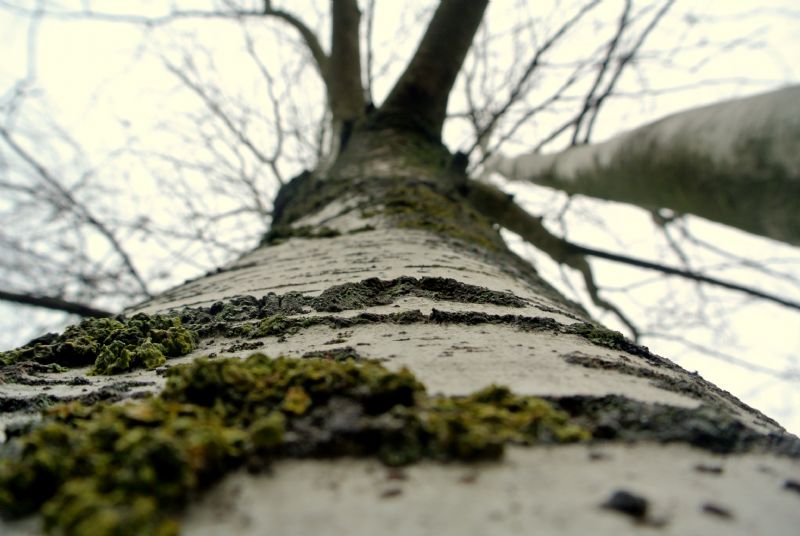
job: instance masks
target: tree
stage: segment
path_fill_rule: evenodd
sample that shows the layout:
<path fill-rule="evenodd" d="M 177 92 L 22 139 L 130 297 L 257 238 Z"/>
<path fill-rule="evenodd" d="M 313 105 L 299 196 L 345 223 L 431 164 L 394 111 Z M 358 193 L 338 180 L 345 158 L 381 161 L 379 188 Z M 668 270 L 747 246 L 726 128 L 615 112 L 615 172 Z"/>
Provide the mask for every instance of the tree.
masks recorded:
<path fill-rule="evenodd" d="M 376 532 L 391 523 L 407 531 L 527 533 L 532 522 L 548 533 L 629 529 L 631 523 L 657 526 L 677 534 L 713 532 L 720 527 L 788 535 L 795 524 L 799 442 L 773 421 L 713 385 L 590 321 L 585 311 L 556 292 L 504 245 L 496 226 L 516 217 L 530 220 L 505 193 L 491 185 L 468 179 L 466 154 L 452 154 L 440 143 L 449 98 L 488 1 L 442 0 L 434 12 L 417 49 L 385 100 L 374 110 L 364 105 L 357 35 L 358 9 L 354 0 L 333 1 L 331 55 L 324 55 L 300 26 L 324 81 L 331 110 L 329 157 L 283 186 L 274 201 L 271 229 L 259 247 L 217 271 L 161 294 L 128 311 L 130 320 L 92 320 L 60 336 L 48 336 L 4 357 L 4 376 L 21 384 L 18 394 L 5 395 L 6 407 L 24 410 L 57 399 L 124 399 L 162 385 L 157 366 L 192 361 L 197 355 L 242 355 L 256 349 L 307 360 L 198 361 L 188 368 L 173 367 L 165 395 L 125 406 L 80 405 L 58 409 L 45 426 L 10 430 L 26 448 L 15 451 L 1 473 L 8 490 L 37 491 L 36 497 L 4 492 L 0 504 L 21 512 L 43 508 L 45 518 L 68 532 L 123 526 L 132 531 L 175 531 L 169 510 L 230 471 L 248 464 L 255 469 L 274 458 L 342 454 L 378 456 L 385 464 L 401 464 L 427 456 L 434 459 L 495 458 L 509 442 L 504 462 L 492 465 L 434 464 L 379 471 L 370 459 L 277 461 L 274 474 L 234 474 L 188 510 L 186 532 L 262 531 L 267 522 L 289 532 L 307 533 L 316 528 Z M 408 366 L 431 391 L 457 398 L 427 398 L 402 366 Z M 238 485 L 242 494 L 219 516 L 218 501 Z M 59 395 L 30 398 L 42 382 L 58 385 Z M 80 366 L 54 376 L 53 363 Z M 138 312 L 172 314 L 166 317 L 133 315 Z M 87 365 L 99 375 L 86 377 Z"/>

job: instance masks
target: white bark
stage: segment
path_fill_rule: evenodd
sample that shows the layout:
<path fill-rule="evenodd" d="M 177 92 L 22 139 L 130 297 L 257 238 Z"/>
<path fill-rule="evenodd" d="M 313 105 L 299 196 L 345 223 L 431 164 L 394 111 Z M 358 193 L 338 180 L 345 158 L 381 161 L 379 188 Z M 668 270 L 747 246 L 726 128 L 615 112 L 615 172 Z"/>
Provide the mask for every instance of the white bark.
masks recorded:
<path fill-rule="evenodd" d="M 427 462 L 401 470 L 390 470 L 369 459 L 277 461 L 272 472 L 256 475 L 240 472 L 228 477 L 188 510 L 183 519 L 185 534 L 380 534 L 384 533 L 421 534 L 619 534 L 658 525 L 659 534 L 796 534 L 799 495 L 783 487 L 786 480 L 800 481 L 800 466 L 795 459 L 759 452 L 723 456 L 677 442 L 668 444 L 644 440 L 632 444 L 596 443 L 554 447 L 512 448 L 500 463 L 442 465 Z M 342 311 L 336 316 L 421 310 L 424 315 L 465 312 L 552 318 L 562 326 L 584 320 L 569 303 L 564 303 L 511 262 L 497 260 L 479 248 L 420 230 L 391 228 L 380 215 L 364 219 L 355 208 L 361 198 L 353 192 L 294 225 L 321 223 L 346 234 L 337 237 L 314 239 L 293 238 L 281 244 L 259 248 L 216 273 L 182 285 L 136 309 L 153 313 L 209 305 L 234 295 L 297 292 L 316 296 L 333 286 L 376 277 L 387 281 L 401 276 L 451 278 L 463 283 L 514 294 L 526 302 L 521 308 L 407 296 L 389 304 Z M 506 384 L 519 393 L 549 396 L 617 394 L 636 401 L 696 409 L 702 402 L 681 389 L 666 390 L 646 376 L 580 366 L 569 361 L 571 356 L 700 384 L 698 377 L 649 357 L 598 346 L 577 335 L 523 329 L 511 323 L 428 321 L 400 325 L 383 323 L 358 325 L 344 331 L 318 325 L 284 337 L 265 337 L 260 351 L 273 355 L 301 356 L 306 352 L 351 345 L 364 357 L 382 359 L 389 368 L 409 367 L 434 392 L 463 395 L 492 383 Z M 757 433 L 783 432 L 779 426 L 722 391 L 706 390 L 707 399 Z M 650 512 L 638 522 L 600 505 L 620 488 L 647 498 Z M 208 353 L 245 356 L 249 351 L 225 351 L 235 340 L 205 340 L 195 354 L 169 362 L 184 362 Z M 35 520 L 0 525 L 4 535 L 31 534 L 39 530 Z M 146 389 L 158 390 L 162 379 L 151 370 L 112 378 L 148 382 Z M 59 385 L 59 395 L 107 386 L 112 380 L 92 376 L 90 386 Z M 346 235 L 368 223 L 375 229 Z M 11 386 L 0 386 L 3 394 L 12 394 Z M 324 314 L 309 311 L 299 316 Z M 85 370 L 63 374 L 78 376 Z M 15 386 L 20 396 L 25 386 Z"/>
<path fill-rule="evenodd" d="M 796 244 L 800 243 L 800 226 L 792 203 L 787 203 L 786 199 L 797 199 L 800 187 L 800 86 L 792 86 L 772 92 L 688 110 L 620 134 L 604 142 L 571 147 L 558 153 L 521 155 L 513 158 L 498 154 L 487 159 L 486 172 L 497 172 L 510 180 L 528 180 L 574 193 L 637 204 L 647 209 L 669 208 L 679 213 L 689 213 L 776 239 Z"/>
<path fill-rule="evenodd" d="M 745 162 L 748 156 L 741 153 L 740 148 L 747 139 L 759 137 L 772 139 L 774 163 L 782 166 L 794 177 L 800 177 L 800 155 L 796 149 L 800 140 L 800 86 L 793 86 L 771 92 L 683 111 L 615 136 L 604 142 L 575 146 L 557 153 L 542 154 L 534 153 L 511 158 L 498 154 L 487 160 L 487 169 L 498 172 L 508 179 L 537 181 L 543 175 L 552 173 L 565 181 L 574 180 L 580 173 L 589 171 L 596 167 L 607 167 L 624 152 L 643 146 L 649 147 L 653 152 L 667 152 L 675 148 L 690 147 L 699 154 L 707 155 L 717 164 L 731 166 Z"/>

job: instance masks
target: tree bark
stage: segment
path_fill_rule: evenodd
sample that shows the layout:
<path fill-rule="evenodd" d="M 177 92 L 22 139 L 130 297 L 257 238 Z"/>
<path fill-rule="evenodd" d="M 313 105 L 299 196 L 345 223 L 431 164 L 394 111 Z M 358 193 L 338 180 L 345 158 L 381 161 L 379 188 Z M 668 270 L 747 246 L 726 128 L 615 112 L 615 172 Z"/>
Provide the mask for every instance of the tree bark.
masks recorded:
<path fill-rule="evenodd" d="M 274 229 L 260 247 L 218 271 L 175 288 L 127 312 L 177 312 L 203 308 L 211 314 L 255 296 L 277 305 L 288 319 L 318 319 L 293 330 L 248 340 L 217 335 L 204 337 L 193 354 L 169 362 L 177 364 L 202 356 L 246 356 L 255 348 L 274 356 L 348 355 L 379 360 L 390 369 L 410 368 L 432 393 L 463 396 L 492 384 L 506 385 L 516 392 L 544 397 L 592 431 L 594 441 L 566 446 L 511 447 L 498 464 L 426 463 L 392 470 L 371 459 L 297 460 L 277 461 L 267 474 L 233 473 L 188 508 L 181 519 L 185 534 L 263 534 L 268 526 L 283 534 L 376 534 L 388 531 L 410 534 L 529 534 L 533 525 L 543 534 L 620 534 L 651 526 L 666 534 L 795 534 L 798 519 L 799 445 L 777 423 L 697 376 L 599 326 L 540 279 L 533 268 L 507 250 L 494 227 L 462 197 L 458 173 L 449 168 L 450 156 L 442 147 L 402 130 L 358 131 L 328 175 L 305 174 L 286 185 L 276 200 Z M 87 397 L 121 380 L 136 380 L 138 387 L 127 394 L 158 389 L 164 382 L 155 371 L 141 371 L 113 378 L 92 377 L 89 385 L 70 387 L 69 377 L 86 374 L 81 370 L 65 373 L 58 397 Z M 36 521 L 0 524 L 4 534 L 25 534 Z"/>
<path fill-rule="evenodd" d="M 547 154 L 531 154 L 510 158 L 499 155 L 487 160 L 487 171 L 495 171 L 512 180 L 527 180 L 567 192 L 633 204 L 652 211 L 667 207 L 679 214 L 690 214 L 789 244 L 800 245 L 800 217 L 796 204 L 787 200 L 800 199 L 800 156 L 796 149 L 800 140 L 800 87 L 795 86 L 765 94 L 716 104 L 679 113 L 619 135 L 605 142 L 571 147 L 559 153 Z"/>

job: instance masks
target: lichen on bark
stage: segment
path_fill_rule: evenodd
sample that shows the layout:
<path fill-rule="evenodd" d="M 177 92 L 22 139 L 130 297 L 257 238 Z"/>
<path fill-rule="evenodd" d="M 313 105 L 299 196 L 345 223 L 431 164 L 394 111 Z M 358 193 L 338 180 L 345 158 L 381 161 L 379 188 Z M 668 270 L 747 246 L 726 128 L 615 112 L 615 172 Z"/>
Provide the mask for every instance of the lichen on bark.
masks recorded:
<path fill-rule="evenodd" d="M 391 372 L 376 362 L 312 358 L 301 359 L 271 358 L 259 353 L 247 359 L 199 360 L 169 369 L 167 386 L 160 395 L 141 401 L 122 404 L 89 406 L 75 402 L 46 410 L 43 422 L 5 445 L 0 463 L 0 512 L 13 518 L 41 511 L 46 531 L 64 534 L 177 534 L 176 515 L 189 499 L 226 474 L 244 465 L 256 470 L 281 457 L 334 456 L 376 456 L 388 465 L 404 465 L 421 459 L 452 460 L 496 459 L 502 455 L 505 445 L 573 442 L 590 439 L 589 431 L 573 424 L 566 414 L 540 398 L 515 395 L 504 387 L 491 386 L 466 397 L 431 396 L 409 370 Z"/>
<path fill-rule="evenodd" d="M 68 328 L 60 335 L 51 333 L 35 339 L 20 348 L 6 352 L 0 352 L 0 367 L 26 362 L 33 362 L 41 364 L 54 364 L 65 367 L 93 366 L 92 374 L 116 374 L 140 368 L 155 368 L 165 363 L 168 358 L 186 355 L 196 347 L 197 342 L 194 333 L 182 326 L 179 318 L 173 316 L 151 315 L 140 313 L 130 318 L 90 318 Z"/>

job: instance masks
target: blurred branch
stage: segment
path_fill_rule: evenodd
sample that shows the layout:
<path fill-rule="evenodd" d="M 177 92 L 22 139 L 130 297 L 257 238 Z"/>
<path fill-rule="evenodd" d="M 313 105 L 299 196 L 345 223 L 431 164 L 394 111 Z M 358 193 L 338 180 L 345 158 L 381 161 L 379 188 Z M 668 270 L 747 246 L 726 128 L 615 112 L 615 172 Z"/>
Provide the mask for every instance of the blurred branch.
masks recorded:
<path fill-rule="evenodd" d="M 272 17 L 282 21 L 297 30 L 308 49 L 322 78 L 327 82 L 329 70 L 329 59 L 322 47 L 315 33 L 298 17 L 288 10 L 273 8 L 271 0 L 264 0 L 262 10 L 248 10 L 232 9 L 228 11 L 210 11 L 194 9 L 184 10 L 176 10 L 161 16 L 146 16 L 131 14 L 123 14 L 98 12 L 86 7 L 82 10 L 34 9 L 30 9 L 11 4 L 5 1 L 0 2 L 0 6 L 23 15 L 33 16 L 39 13 L 51 18 L 63 20 L 95 20 L 104 22 L 136 24 L 152 27 L 169 24 L 177 20 L 194 18 L 201 19 L 232 19 Z"/>
<path fill-rule="evenodd" d="M 680 269 L 620 254 L 608 252 L 572 243 L 554 235 L 544 227 L 541 218 L 534 217 L 514 202 L 513 197 L 488 184 L 475 181 L 471 181 L 469 189 L 469 201 L 482 213 L 496 223 L 516 233 L 558 262 L 574 267 L 586 275 L 581 266 L 581 256 L 590 256 L 663 273 L 736 291 L 790 308 L 800 310 L 800 303 L 752 288 L 687 270 Z"/>
<path fill-rule="evenodd" d="M 263 153 L 244 132 L 235 125 L 231 119 L 222 109 L 219 103 L 214 100 L 200 85 L 192 80 L 180 69 L 170 63 L 165 58 L 164 63 L 167 69 L 174 75 L 188 88 L 197 96 L 201 99 L 214 116 L 218 118 L 225 126 L 237 139 L 242 145 L 246 147 L 257 160 L 266 165 L 273 167 L 275 166 L 275 158 L 272 158 Z M 279 174 L 276 174 L 276 179 L 282 184 L 284 184 Z"/>
<path fill-rule="evenodd" d="M 508 111 L 523 96 L 529 80 L 539 66 L 543 56 L 572 28 L 576 25 L 581 18 L 597 6 L 601 0 L 593 0 L 581 8 L 574 16 L 569 19 L 538 48 L 523 73 L 515 83 L 505 103 L 494 112 L 486 123 L 476 135 L 476 141 L 467 152 L 468 156 L 480 146 L 485 137 L 493 131 L 497 123 Z"/>
<path fill-rule="evenodd" d="M 43 181 L 56 191 L 64 208 L 73 210 L 87 223 L 104 236 L 122 261 L 127 270 L 137 283 L 145 296 L 151 296 L 144 280 L 139 273 L 125 249 L 114 234 L 105 224 L 95 217 L 87 207 L 81 203 L 50 173 L 48 169 L 37 160 L 27 151 L 17 143 L 11 134 L 4 127 L 0 127 L 0 136 L 13 151 L 34 170 Z"/>
<path fill-rule="evenodd" d="M 114 313 L 92 307 L 84 304 L 73 302 L 60 298 L 17 293 L 0 290 L 0 300 L 54 310 L 75 314 L 85 317 L 113 317 Z"/>
<path fill-rule="evenodd" d="M 679 343 L 692 350 L 699 352 L 704 355 L 721 361 L 750 371 L 767 375 L 786 381 L 800 381 L 800 370 L 788 368 L 785 370 L 780 370 L 756 364 L 750 362 L 725 353 L 713 348 L 693 342 L 684 337 L 672 334 L 657 332 L 645 332 L 641 334 L 644 337 L 661 339 Z"/>
<path fill-rule="evenodd" d="M 582 143 L 589 143 L 594 125 L 597 117 L 605 100 L 613 93 L 618 82 L 626 68 L 638 55 L 640 50 L 647 38 L 674 4 L 675 0 L 667 0 L 659 10 L 639 36 L 634 45 L 623 55 L 618 60 L 616 68 L 611 78 L 602 94 L 596 97 L 592 94 L 591 111 L 591 115 L 583 137 Z M 577 136 L 581 121 L 579 120 L 576 125 L 572 143 L 575 144 L 577 140 Z M 621 23 L 621 31 L 624 29 Z"/>
<path fill-rule="evenodd" d="M 332 0 L 332 27 L 330 65 L 328 76 L 328 92 L 331 111 L 334 123 L 340 122 L 351 122 L 365 113 L 364 93 L 361 77 L 361 62 L 359 29 L 360 23 L 360 13 L 357 0 Z"/>

